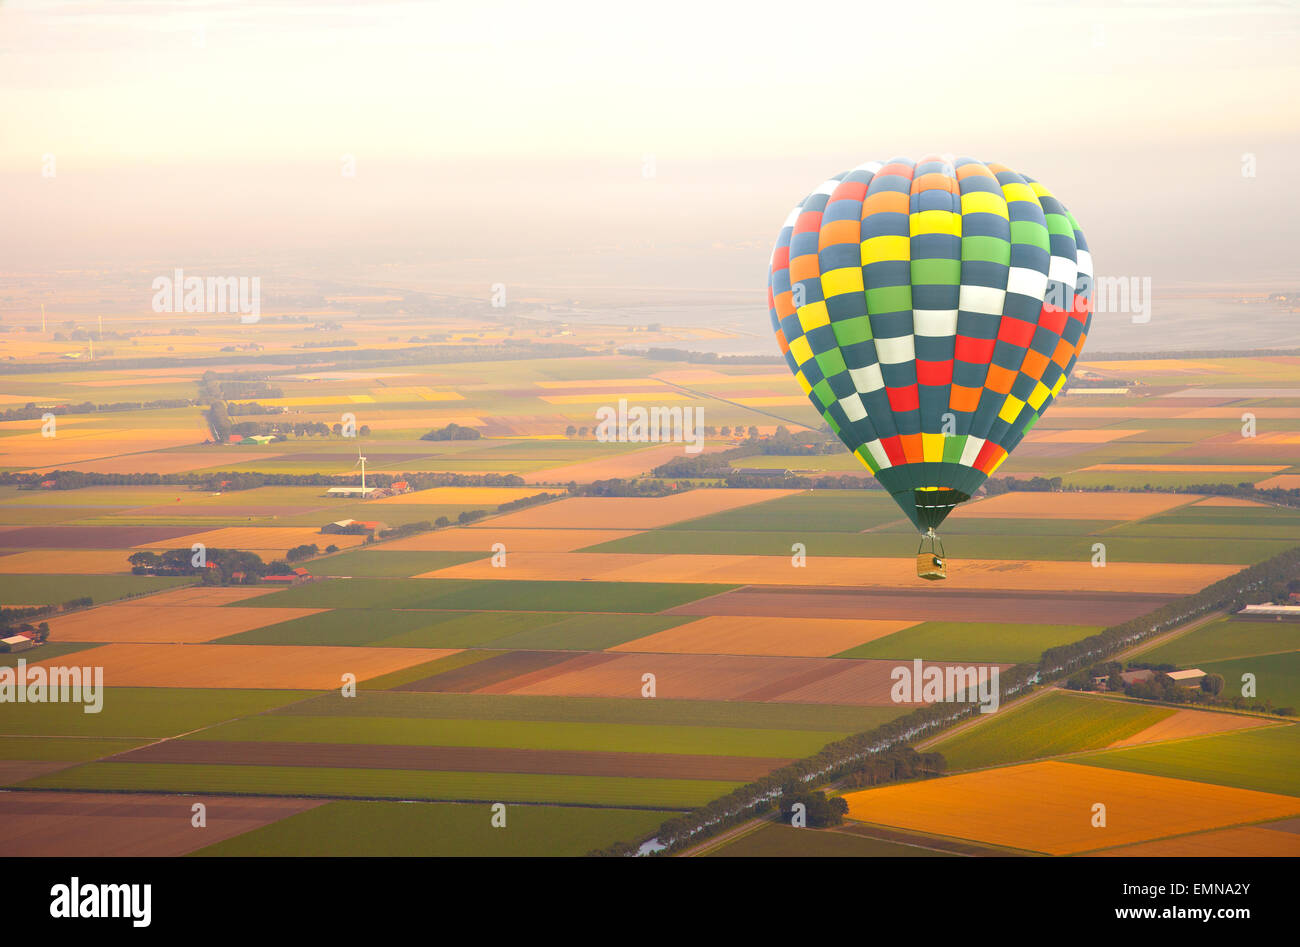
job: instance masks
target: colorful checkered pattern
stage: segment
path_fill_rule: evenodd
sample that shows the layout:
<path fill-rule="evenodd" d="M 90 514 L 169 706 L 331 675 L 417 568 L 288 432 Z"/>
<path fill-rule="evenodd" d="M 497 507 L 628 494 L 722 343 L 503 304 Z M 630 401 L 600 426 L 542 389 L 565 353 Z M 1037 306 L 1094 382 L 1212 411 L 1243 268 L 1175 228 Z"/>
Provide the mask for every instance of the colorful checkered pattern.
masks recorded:
<path fill-rule="evenodd" d="M 1092 261 L 1078 223 L 1046 187 L 1003 166 L 947 156 L 928 156 L 916 162 L 906 159 L 867 163 L 824 182 L 791 212 L 779 234 L 769 270 L 769 309 L 777 342 L 800 386 L 842 440 L 894 495 L 918 527 L 931 526 L 993 473 L 1060 392 L 1082 348 L 1091 318 Z"/>

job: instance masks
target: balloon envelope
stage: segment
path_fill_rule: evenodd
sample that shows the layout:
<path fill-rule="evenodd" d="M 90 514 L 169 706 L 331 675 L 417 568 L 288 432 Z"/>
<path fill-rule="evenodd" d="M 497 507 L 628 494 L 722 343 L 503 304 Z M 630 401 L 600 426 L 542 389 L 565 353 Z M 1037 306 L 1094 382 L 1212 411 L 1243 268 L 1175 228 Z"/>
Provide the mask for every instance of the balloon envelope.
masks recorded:
<path fill-rule="evenodd" d="M 1082 349 L 1091 320 L 1092 262 L 1080 228 L 1065 206 L 1037 181 L 997 164 L 938 156 L 867 163 L 826 181 L 793 209 L 780 231 L 769 268 L 769 309 L 776 340 L 800 386 L 837 435 L 886 488 L 919 530 L 934 528 L 997 469 L 1061 391 Z"/>

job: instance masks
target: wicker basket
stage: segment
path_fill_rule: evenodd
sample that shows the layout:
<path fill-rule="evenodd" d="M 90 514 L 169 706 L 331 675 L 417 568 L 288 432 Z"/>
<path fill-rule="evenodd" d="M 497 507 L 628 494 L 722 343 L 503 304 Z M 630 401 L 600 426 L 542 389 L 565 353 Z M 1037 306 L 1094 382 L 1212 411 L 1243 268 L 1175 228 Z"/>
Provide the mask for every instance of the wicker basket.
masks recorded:
<path fill-rule="evenodd" d="M 917 553 L 916 564 L 918 576 L 924 579 L 933 580 L 946 579 L 946 563 L 944 559 L 932 552 Z"/>

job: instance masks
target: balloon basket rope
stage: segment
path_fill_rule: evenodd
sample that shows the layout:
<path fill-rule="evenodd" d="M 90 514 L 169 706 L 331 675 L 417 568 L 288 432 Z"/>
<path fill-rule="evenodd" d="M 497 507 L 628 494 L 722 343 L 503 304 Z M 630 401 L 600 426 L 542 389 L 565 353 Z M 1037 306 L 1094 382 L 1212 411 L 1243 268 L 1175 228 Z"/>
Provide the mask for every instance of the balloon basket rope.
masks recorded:
<path fill-rule="evenodd" d="M 946 557 L 942 542 L 931 527 L 923 534 L 917 551 L 916 564 L 918 577 L 929 580 L 941 580 L 947 578 L 946 567 Z"/>

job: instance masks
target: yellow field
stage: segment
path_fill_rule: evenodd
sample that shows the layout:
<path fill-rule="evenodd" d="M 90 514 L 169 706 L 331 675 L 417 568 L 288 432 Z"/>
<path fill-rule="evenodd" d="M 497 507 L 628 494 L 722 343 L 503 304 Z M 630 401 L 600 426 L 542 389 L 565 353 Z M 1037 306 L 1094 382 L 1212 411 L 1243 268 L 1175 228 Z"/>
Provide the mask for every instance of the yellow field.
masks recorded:
<path fill-rule="evenodd" d="M 114 607 L 152 607 L 158 605 L 181 606 L 203 605 L 210 606 L 226 605 L 270 594 L 278 590 L 276 587 L 267 585 L 252 587 L 244 586 L 206 586 L 198 585 L 175 589 L 155 594 L 114 603 Z"/>
<path fill-rule="evenodd" d="M 52 469 L 80 462 L 125 454 L 132 454 L 201 443 L 208 434 L 197 417 L 192 427 L 172 428 L 93 427 L 75 423 L 74 419 L 61 417 L 56 420 L 55 437 L 42 436 L 40 420 L 0 423 L 0 429 L 24 431 L 0 438 L 0 466 L 45 469 Z"/>
<path fill-rule="evenodd" d="M 437 504 L 449 505 L 474 504 L 484 508 L 494 508 L 500 504 L 531 496 L 547 491 L 537 488 L 503 487 L 437 487 L 398 495 L 373 501 L 374 506 Z M 554 488 L 551 492 L 563 492 Z"/>
<path fill-rule="evenodd" d="M 1207 497 L 1193 505 L 1199 506 L 1222 507 L 1262 507 L 1268 505 L 1257 501 L 1233 497 Z"/>
<path fill-rule="evenodd" d="M 453 528 L 435 531 L 386 542 L 380 548 L 384 550 L 431 551 L 489 551 L 494 543 L 504 543 L 507 553 L 520 552 L 567 552 L 634 535 L 636 530 L 612 530 L 508 529 L 494 530 Z"/>
<path fill-rule="evenodd" d="M 1186 495 L 1135 493 L 1043 493 L 1013 492 L 965 503 L 956 508 L 951 515 L 954 521 L 968 517 L 1130 520 L 1152 516 L 1200 499 L 1199 495 Z"/>
<path fill-rule="evenodd" d="M 342 674 L 354 674 L 358 682 L 459 652 L 442 649 L 269 645 L 173 644 L 113 643 L 92 650 L 80 663 L 104 667 L 104 686 L 284 689 L 332 690 L 342 687 Z M 67 657 L 54 657 L 32 665 L 65 665 Z"/>
<path fill-rule="evenodd" d="M 72 575 L 89 575 L 123 573 L 129 572 L 131 567 L 128 561 L 131 550 L 57 550 L 43 549 L 26 551 L 0 557 L 0 574 L 48 574 L 53 572 Z"/>
<path fill-rule="evenodd" d="M 218 605 L 180 605 L 151 599 L 128 606 L 114 604 L 49 619 L 51 640 L 73 642 L 121 642 L 186 643 L 203 642 L 278 623 L 320 613 L 327 609 L 295 608 L 226 607 Z"/>
<path fill-rule="evenodd" d="M 1169 836 L 1300 814 L 1300 798 L 1061 762 L 1037 762 L 846 794 L 850 819 L 1018 849 L 1061 855 L 1123 845 Z M 1106 806 L 1106 828 L 1092 827 L 1093 806 L 1099 802 Z"/>
<path fill-rule="evenodd" d="M 814 557 L 802 568 L 793 568 L 789 556 L 621 554 L 569 552 L 549 553 L 519 551 L 508 558 L 508 568 L 493 568 L 488 558 L 426 573 L 419 578 L 512 579 L 559 581 L 612 581 L 856 587 L 933 587 L 916 576 L 913 559 L 904 555 L 894 558 Z M 961 560 L 949 558 L 947 589 L 993 589 L 1043 591 L 1156 592 L 1189 594 L 1238 571 L 1238 566 L 1209 564 L 1111 563 L 1105 568 L 1093 568 L 1090 563 L 1007 560 Z"/>
<path fill-rule="evenodd" d="M 1260 489 L 1296 489 L 1300 488 L 1300 474 L 1282 474 L 1257 482 L 1256 487 Z"/>
<path fill-rule="evenodd" d="M 1300 857 L 1300 833 L 1252 826 L 1219 830 L 1142 843 L 1087 853 L 1095 857 Z"/>
<path fill-rule="evenodd" d="M 365 536 L 322 534 L 317 527 L 285 527 L 254 526 L 250 527 L 226 527 L 192 534 L 188 536 L 137 545 L 135 549 L 165 549 L 188 548 L 195 543 L 203 543 L 207 548 L 234 549 L 273 553 L 276 557 L 281 556 L 288 550 L 301 545 L 316 544 L 322 549 L 331 544 L 346 548 L 364 544 Z"/>
<path fill-rule="evenodd" d="M 712 616 L 615 646 L 608 650 L 633 652 L 826 657 L 913 626 L 914 621 L 766 618 L 727 616 Z"/>

